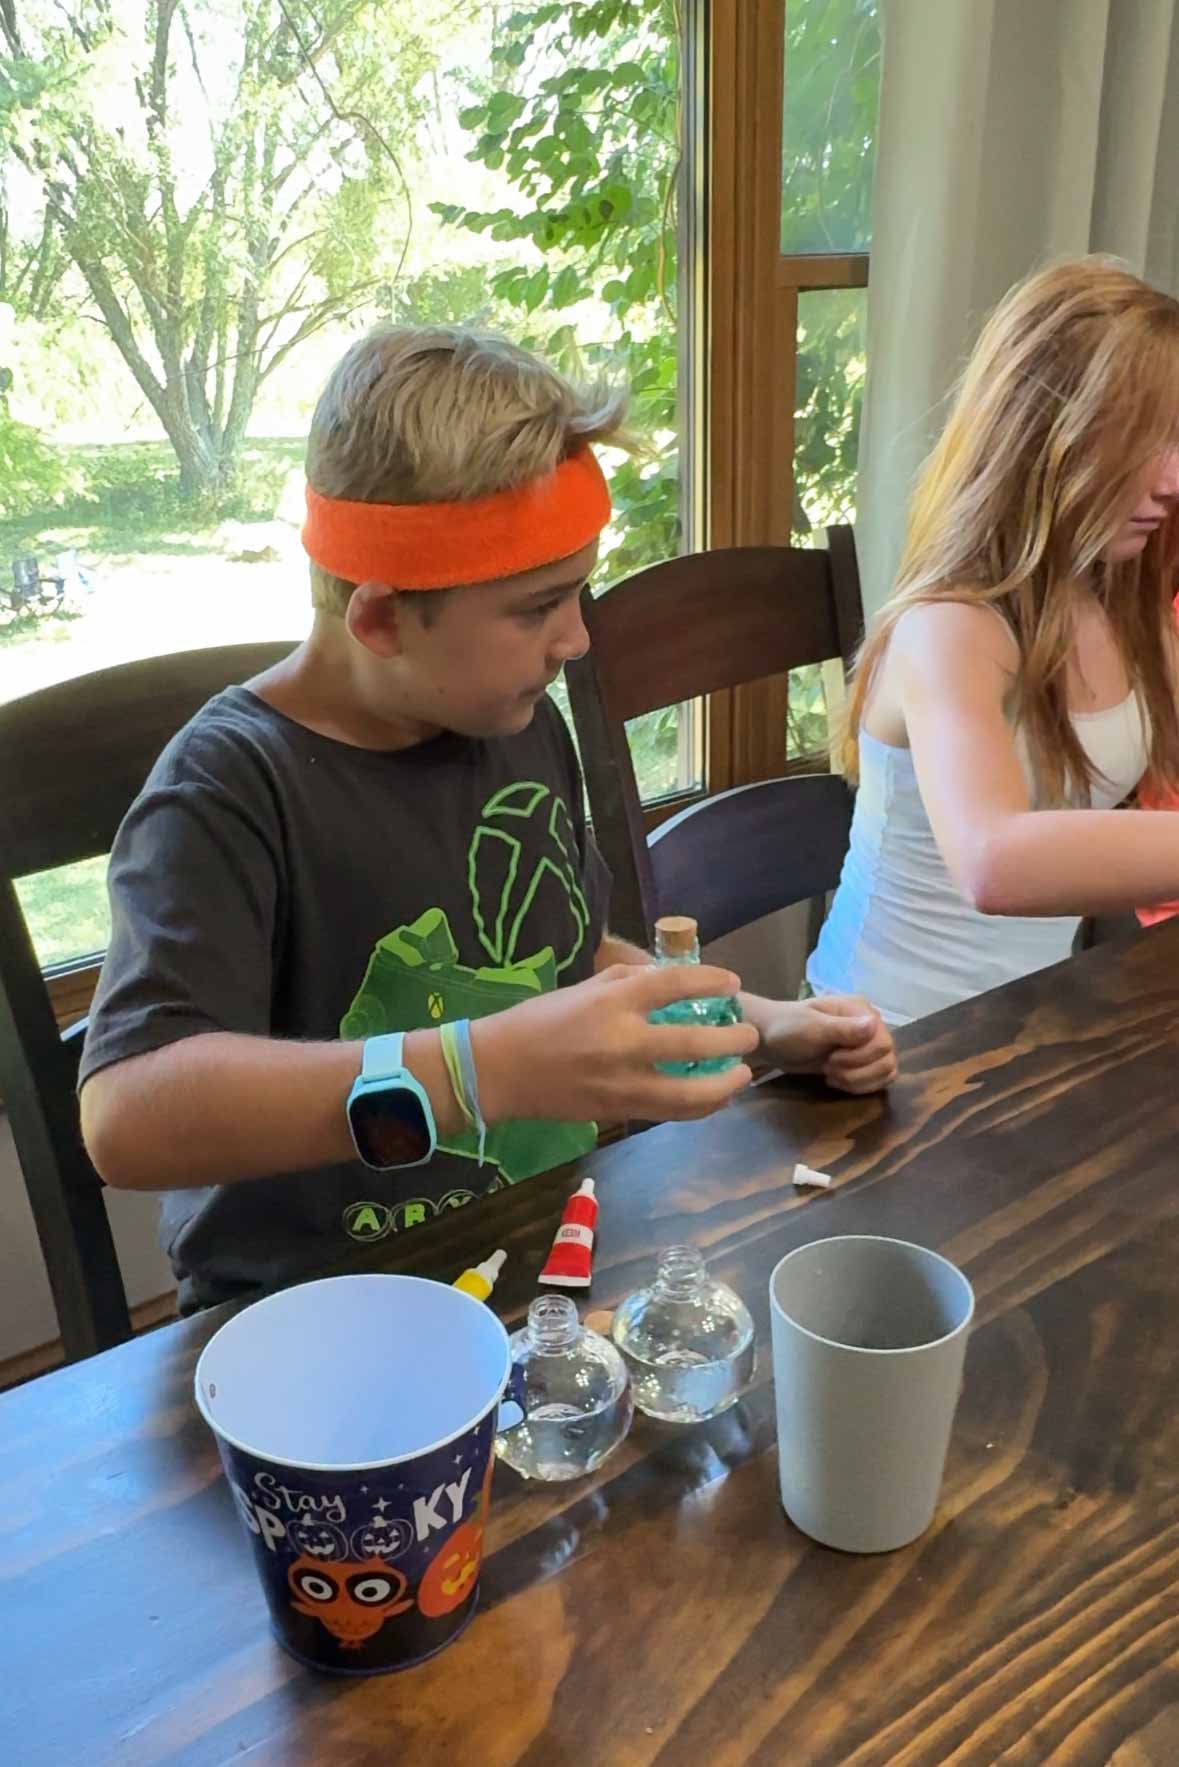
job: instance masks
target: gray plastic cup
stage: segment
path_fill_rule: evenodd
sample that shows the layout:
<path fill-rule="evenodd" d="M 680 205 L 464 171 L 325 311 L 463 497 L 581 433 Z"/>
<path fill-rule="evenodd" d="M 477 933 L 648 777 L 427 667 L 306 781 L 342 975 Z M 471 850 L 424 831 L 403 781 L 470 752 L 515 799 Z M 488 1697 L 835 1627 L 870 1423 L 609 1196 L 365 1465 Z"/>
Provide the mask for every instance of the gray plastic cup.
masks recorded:
<path fill-rule="evenodd" d="M 789 1520 L 819 1543 L 852 1553 L 885 1552 L 907 1545 L 925 1531 L 934 1516 L 957 1401 L 974 1298 L 969 1281 L 941 1255 L 909 1242 L 874 1236 L 840 1236 L 811 1243 L 790 1253 L 776 1267 L 769 1282 L 781 1500 Z"/>

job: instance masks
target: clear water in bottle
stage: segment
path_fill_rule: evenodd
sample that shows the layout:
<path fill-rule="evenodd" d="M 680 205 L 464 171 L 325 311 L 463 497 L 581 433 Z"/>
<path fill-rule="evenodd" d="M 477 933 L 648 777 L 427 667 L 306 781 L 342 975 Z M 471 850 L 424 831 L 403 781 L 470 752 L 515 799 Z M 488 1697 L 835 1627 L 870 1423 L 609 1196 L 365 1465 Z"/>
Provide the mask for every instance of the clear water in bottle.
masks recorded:
<path fill-rule="evenodd" d="M 653 1286 L 633 1293 L 615 1312 L 611 1334 L 629 1369 L 635 1405 L 650 1417 L 672 1422 L 696 1423 L 716 1416 L 732 1405 L 752 1380 L 756 1357 L 753 1320 L 744 1304 L 732 1289 L 710 1277 L 702 1256 L 692 1247 L 675 1247 L 663 1254 Z"/>
<path fill-rule="evenodd" d="M 634 1413 L 626 1362 L 608 1339 L 580 1324 L 574 1300 L 562 1295 L 542 1295 L 531 1303 L 526 1326 L 511 1336 L 512 1371 L 495 1442 L 495 1453 L 524 1477 L 553 1481 L 572 1479 L 594 1471 L 624 1439 Z"/>
<path fill-rule="evenodd" d="M 657 1023 L 726 1026 L 742 1022 L 743 1015 L 736 997 L 704 997 L 672 1002 L 649 1013 L 650 1022 Z M 691 917 L 665 916 L 655 923 L 655 962 L 658 967 L 699 965 L 700 957 L 697 924 Z M 724 1072 L 736 1064 L 738 1056 L 726 1056 L 694 1061 L 656 1063 L 660 1071 L 679 1077 L 697 1076 Z"/>

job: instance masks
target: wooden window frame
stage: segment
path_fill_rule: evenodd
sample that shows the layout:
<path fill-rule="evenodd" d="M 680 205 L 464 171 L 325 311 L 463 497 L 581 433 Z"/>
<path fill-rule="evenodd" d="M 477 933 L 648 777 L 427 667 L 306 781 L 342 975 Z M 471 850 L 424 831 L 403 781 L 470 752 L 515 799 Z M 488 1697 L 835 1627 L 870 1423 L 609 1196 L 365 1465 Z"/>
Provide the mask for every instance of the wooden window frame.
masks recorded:
<path fill-rule="evenodd" d="M 708 491 L 706 545 L 715 546 L 790 544 L 799 297 L 804 292 L 867 287 L 869 253 L 784 255 L 780 247 L 784 40 L 787 0 L 713 0 L 708 9 L 709 75 L 707 202 Z M 707 780 L 710 792 L 774 777 L 786 770 L 787 679 L 777 677 L 713 696 L 707 714 Z"/>
<path fill-rule="evenodd" d="M 45 971 L 47 991 L 60 1029 L 64 1031 L 88 1013 L 97 984 L 102 962 L 102 954 L 96 953 L 66 964 L 54 965 Z"/>

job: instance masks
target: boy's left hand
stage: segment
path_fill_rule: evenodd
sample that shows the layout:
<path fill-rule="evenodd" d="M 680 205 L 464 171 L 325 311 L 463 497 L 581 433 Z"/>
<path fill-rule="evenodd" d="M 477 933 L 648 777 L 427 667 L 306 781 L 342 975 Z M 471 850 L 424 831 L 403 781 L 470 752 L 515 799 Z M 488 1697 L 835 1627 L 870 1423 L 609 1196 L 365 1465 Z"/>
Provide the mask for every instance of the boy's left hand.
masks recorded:
<path fill-rule="evenodd" d="M 761 1022 L 761 1055 L 789 1072 L 821 1074 L 830 1086 L 858 1095 L 887 1087 L 897 1075 L 897 1062 L 892 1036 L 875 1009 L 864 999 L 847 996 L 821 996 L 806 1001 L 774 1003 Z"/>

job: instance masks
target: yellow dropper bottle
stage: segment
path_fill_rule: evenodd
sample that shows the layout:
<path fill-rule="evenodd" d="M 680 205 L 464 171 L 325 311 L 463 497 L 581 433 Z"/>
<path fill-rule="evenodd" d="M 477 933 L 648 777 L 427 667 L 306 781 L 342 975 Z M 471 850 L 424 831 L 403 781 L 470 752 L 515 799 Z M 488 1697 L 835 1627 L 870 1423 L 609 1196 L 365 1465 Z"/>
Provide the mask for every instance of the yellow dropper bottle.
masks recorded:
<path fill-rule="evenodd" d="M 487 1300 L 506 1259 L 506 1252 L 502 1249 L 496 1251 L 479 1265 L 466 1269 L 452 1285 L 480 1301 Z"/>

